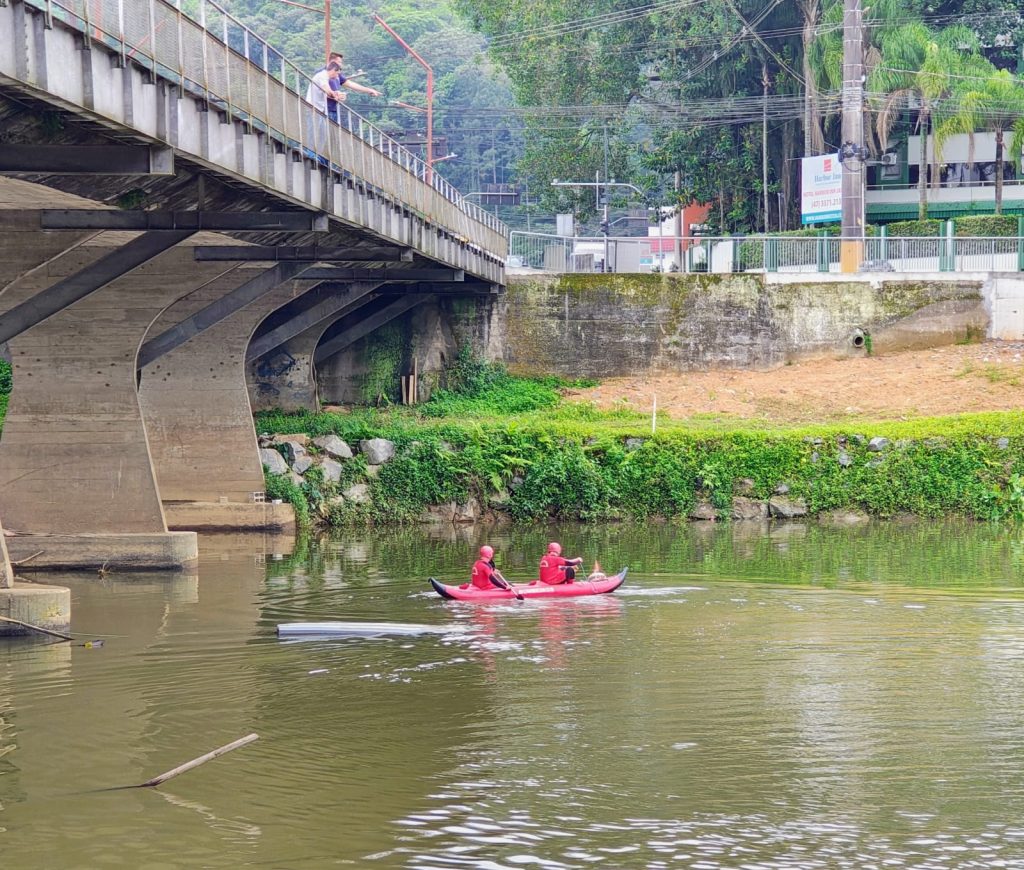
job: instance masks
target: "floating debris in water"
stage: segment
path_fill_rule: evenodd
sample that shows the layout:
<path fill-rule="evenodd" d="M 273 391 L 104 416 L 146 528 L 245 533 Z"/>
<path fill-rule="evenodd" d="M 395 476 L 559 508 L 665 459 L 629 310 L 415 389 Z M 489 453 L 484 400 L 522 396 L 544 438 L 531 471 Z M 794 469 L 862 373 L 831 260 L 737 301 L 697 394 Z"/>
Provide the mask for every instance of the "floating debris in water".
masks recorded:
<path fill-rule="evenodd" d="M 389 636 L 411 636 L 423 634 L 445 634 L 465 632 L 464 627 L 456 625 L 433 625 L 375 622 L 343 621 L 286 623 L 277 625 L 278 636 L 284 638 L 319 638 L 342 637 L 371 638 Z"/>

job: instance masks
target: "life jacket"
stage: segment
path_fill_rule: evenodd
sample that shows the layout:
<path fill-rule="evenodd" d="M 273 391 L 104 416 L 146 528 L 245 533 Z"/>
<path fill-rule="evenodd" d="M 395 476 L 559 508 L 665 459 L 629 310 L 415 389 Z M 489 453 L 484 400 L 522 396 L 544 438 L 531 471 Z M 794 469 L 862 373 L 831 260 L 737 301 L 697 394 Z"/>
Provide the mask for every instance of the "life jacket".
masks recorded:
<path fill-rule="evenodd" d="M 565 581 L 565 573 L 561 568 L 570 562 L 564 557 L 548 553 L 541 559 L 539 567 L 539 577 L 542 582 L 552 585 L 556 585 Z"/>
<path fill-rule="evenodd" d="M 472 569 L 471 582 L 474 587 L 482 589 L 489 589 L 494 588 L 491 578 L 495 570 L 490 563 L 483 559 L 478 559 L 474 564 Z"/>

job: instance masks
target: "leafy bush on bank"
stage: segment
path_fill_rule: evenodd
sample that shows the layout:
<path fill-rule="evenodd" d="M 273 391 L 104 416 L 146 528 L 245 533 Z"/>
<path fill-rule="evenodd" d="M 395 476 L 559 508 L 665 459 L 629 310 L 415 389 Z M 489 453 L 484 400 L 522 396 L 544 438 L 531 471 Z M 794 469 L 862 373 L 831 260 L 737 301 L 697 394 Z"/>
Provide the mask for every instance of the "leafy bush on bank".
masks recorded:
<path fill-rule="evenodd" d="M 429 417 L 443 417 L 500 413 L 514 414 L 555 406 L 560 400 L 559 388 L 566 383 L 557 377 L 539 378 L 523 378 L 510 375 L 504 367 L 478 359 L 465 346 L 459 352 L 453 364 L 446 372 L 446 387 L 434 392 L 429 401 L 422 406 L 421 413 Z"/>
<path fill-rule="evenodd" d="M 701 431 L 667 422 L 653 437 L 639 421 L 589 419 L 554 422 L 530 415 L 506 421 L 423 420 L 391 415 L 349 415 L 316 415 L 305 418 L 318 431 L 333 431 L 350 441 L 372 436 L 393 439 L 399 452 L 368 484 L 372 502 L 332 513 L 330 520 L 338 524 L 411 522 L 429 505 L 475 499 L 520 521 L 556 517 L 586 520 L 641 519 L 652 516 L 687 517 L 697 500 L 709 500 L 727 516 L 738 480 L 750 479 L 752 496 L 768 499 L 779 484 L 787 485 L 790 497 L 804 499 L 811 514 L 841 508 L 859 508 L 881 517 L 908 511 L 923 516 L 957 515 L 981 519 L 999 519 L 1024 515 L 1024 413 L 1008 412 L 879 424 L 853 430 L 843 425 L 786 430 Z M 892 442 L 884 452 L 869 452 L 864 437 L 888 437 Z M 288 424 L 281 431 L 302 431 Z"/>

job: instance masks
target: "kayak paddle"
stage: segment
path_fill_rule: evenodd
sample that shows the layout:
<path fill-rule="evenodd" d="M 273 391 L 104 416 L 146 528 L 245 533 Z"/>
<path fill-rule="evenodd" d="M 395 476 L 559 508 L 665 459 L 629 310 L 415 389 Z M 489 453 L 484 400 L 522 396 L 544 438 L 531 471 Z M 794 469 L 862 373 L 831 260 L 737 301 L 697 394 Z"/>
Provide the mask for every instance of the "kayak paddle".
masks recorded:
<path fill-rule="evenodd" d="M 494 570 L 494 574 L 501 582 L 505 584 L 504 588 L 513 593 L 518 601 L 525 600 L 523 595 L 518 592 L 506 578 L 495 568 Z"/>

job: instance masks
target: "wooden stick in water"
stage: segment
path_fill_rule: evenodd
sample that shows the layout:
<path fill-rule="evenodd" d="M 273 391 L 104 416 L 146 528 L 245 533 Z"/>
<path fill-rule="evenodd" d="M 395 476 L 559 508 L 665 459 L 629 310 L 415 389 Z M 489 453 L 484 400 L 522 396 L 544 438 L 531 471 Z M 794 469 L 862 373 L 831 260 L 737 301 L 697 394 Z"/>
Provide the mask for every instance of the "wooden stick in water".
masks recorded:
<path fill-rule="evenodd" d="M 216 749 L 138 785 L 133 787 L 139 788 L 156 787 L 177 776 L 225 754 L 253 742 L 258 739 L 258 734 L 252 733 L 248 735 Z"/>
<path fill-rule="evenodd" d="M 74 638 L 68 635 L 45 628 L 13 618 L 0 616 L 0 621 L 16 625 L 67 641 L 72 641 Z"/>
<path fill-rule="evenodd" d="M 11 562 L 12 566 L 18 567 L 34 559 L 43 554 L 44 551 L 36 551 L 36 552 L 20 560 Z"/>

